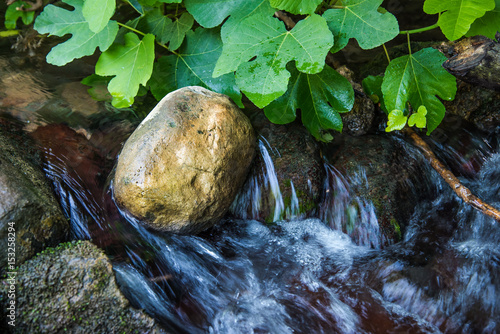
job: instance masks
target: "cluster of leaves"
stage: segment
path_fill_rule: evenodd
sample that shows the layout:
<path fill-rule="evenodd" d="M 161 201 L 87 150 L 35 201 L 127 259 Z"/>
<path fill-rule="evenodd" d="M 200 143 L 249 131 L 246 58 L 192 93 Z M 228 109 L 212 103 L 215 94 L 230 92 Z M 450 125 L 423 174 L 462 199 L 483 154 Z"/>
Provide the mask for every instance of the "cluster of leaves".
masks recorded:
<path fill-rule="evenodd" d="M 351 39 L 355 39 L 362 49 L 373 49 L 393 39 L 400 33 L 397 19 L 381 7 L 382 0 L 344 0 L 332 1 L 310 0 L 125 0 L 64 0 L 59 4 L 46 6 L 35 22 L 34 27 L 39 33 L 60 36 L 72 35 L 69 39 L 55 46 L 47 56 L 48 63 L 61 66 L 81 57 L 94 54 L 98 47 L 101 53 L 95 68 L 95 74 L 83 80 L 85 84 L 93 86 L 106 84 L 115 107 L 129 107 L 136 96 L 148 90 L 159 100 L 171 91 L 190 85 L 198 85 L 229 96 L 241 107 L 243 93 L 275 123 L 284 124 L 294 120 L 299 108 L 303 124 L 318 140 L 330 140 L 329 129 L 342 131 L 340 113 L 351 111 L 354 101 L 354 92 L 348 81 L 324 63 L 328 52 L 335 53 L 344 48 Z M 429 48 L 392 60 L 383 76 L 366 78 L 363 83 L 365 90 L 379 101 L 389 117 L 388 130 L 400 129 L 406 125 L 409 116 L 409 126 L 427 127 L 429 133 L 437 127 L 444 116 L 444 107 L 438 98 L 449 100 L 454 98 L 456 87 L 455 78 L 442 68 L 444 57 L 439 51 Z M 455 40 L 465 35 L 480 34 L 493 37 L 500 26 L 500 0 L 425 0 L 424 11 L 429 14 L 440 14 L 437 24 L 448 39 Z M 23 1 L 19 1 L 9 7 L 6 14 L 6 28 L 14 28 L 19 17 L 26 24 L 33 20 L 32 14 L 15 10 Z M 300 18 L 296 25 L 288 27 L 274 15 L 279 9 Z M 126 9 L 127 5 L 132 13 L 127 22 L 119 22 L 113 19 Z"/>

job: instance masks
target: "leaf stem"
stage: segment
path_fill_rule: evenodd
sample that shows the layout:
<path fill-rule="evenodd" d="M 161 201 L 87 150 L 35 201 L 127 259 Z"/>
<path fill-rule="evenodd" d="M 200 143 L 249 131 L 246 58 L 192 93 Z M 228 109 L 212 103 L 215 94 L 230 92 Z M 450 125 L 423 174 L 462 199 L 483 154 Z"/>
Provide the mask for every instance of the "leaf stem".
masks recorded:
<path fill-rule="evenodd" d="M 146 34 L 125 24 L 118 22 L 117 22 L 119 26 L 123 27 L 143 36 L 146 36 Z M 156 44 L 170 52 L 176 55 L 179 55 L 174 51 L 170 50 L 166 45 L 157 41 L 155 37 L 155 40 Z"/>
<path fill-rule="evenodd" d="M 391 62 L 390 55 L 389 57 L 388 51 L 385 45 L 385 44 L 386 43 L 382 44 L 385 54 L 387 58 L 389 64 Z"/>
<path fill-rule="evenodd" d="M 435 24 L 425 27 L 417 29 L 400 31 L 399 34 L 403 35 L 408 34 L 420 33 L 423 32 L 431 30 L 436 28 L 439 27 L 438 23 L 436 22 Z"/>
<path fill-rule="evenodd" d="M 146 34 L 127 25 L 119 22 L 117 22 L 118 25 L 125 28 L 130 30 L 143 36 L 147 35 Z"/>
<path fill-rule="evenodd" d="M 407 33 L 407 38 L 408 46 L 409 54 L 411 57 L 411 46 L 410 39 L 410 35 L 411 34 Z"/>
<path fill-rule="evenodd" d="M 7 30 L 5 31 L 0 31 L 0 38 L 8 37 L 13 36 L 19 35 L 19 30 Z"/>

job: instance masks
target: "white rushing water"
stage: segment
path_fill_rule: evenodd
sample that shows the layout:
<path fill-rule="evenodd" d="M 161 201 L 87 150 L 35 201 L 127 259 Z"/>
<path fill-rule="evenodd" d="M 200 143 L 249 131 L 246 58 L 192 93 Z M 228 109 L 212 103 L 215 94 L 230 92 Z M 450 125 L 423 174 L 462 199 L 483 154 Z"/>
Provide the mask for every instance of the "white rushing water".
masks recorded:
<path fill-rule="evenodd" d="M 92 218 L 103 209 L 95 209 L 94 201 L 82 200 L 86 193 L 79 182 L 60 180 L 55 185 L 60 188 L 65 182 L 69 190 L 59 192 L 67 200 L 63 204 L 71 216 L 74 233 L 82 236 L 91 235 L 96 243 L 100 241 L 113 258 L 117 280 L 123 292 L 135 307 L 144 309 L 172 333 L 493 333 L 500 332 L 500 224 L 475 211 L 458 199 L 432 169 L 422 169 L 438 191 L 434 197 L 417 203 L 402 242 L 381 249 L 382 238 L 372 203 L 352 195 L 352 187 L 370 187 L 361 168 L 355 177 L 347 178 L 329 166 L 321 219 L 281 218 L 294 216 L 294 199 L 289 209 L 284 207 L 269 149 L 262 140 L 259 146 L 265 165 L 262 174 L 254 175 L 232 209 L 247 214 L 246 219 L 225 221 L 209 231 L 198 236 L 185 236 L 151 232 L 130 217 L 113 215 L 113 224 L 104 224 L 101 217 L 92 229 L 84 211 Z M 500 155 L 489 155 L 480 173 L 464 182 L 483 199 L 500 208 Z M 269 226 L 252 219 L 258 215 L 264 188 L 269 189 L 275 206 L 271 214 L 275 223 Z M 53 167 L 55 180 L 62 169 Z M 92 204 L 79 203 L 80 211 L 71 209 L 79 201 Z"/>
<path fill-rule="evenodd" d="M 261 170 L 254 169 L 254 173 L 248 177 L 247 181 L 233 203 L 230 210 L 236 216 L 245 219 L 262 219 L 261 215 L 264 205 L 273 211 L 269 213 L 270 222 L 275 222 L 285 218 L 288 219 L 297 217 L 299 213 L 299 202 L 292 180 L 291 183 L 291 198 L 289 206 L 285 206 L 283 197 L 277 175 L 274 166 L 273 160 L 270 153 L 279 155 L 278 151 L 271 148 L 269 144 L 265 138 L 261 136 L 258 142 L 260 156 L 263 162 Z"/>

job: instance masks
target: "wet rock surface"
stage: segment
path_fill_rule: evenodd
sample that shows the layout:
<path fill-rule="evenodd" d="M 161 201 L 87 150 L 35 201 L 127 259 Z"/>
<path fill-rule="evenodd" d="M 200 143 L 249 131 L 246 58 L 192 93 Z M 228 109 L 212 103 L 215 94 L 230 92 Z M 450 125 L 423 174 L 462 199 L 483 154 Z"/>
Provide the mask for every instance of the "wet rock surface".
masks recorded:
<path fill-rule="evenodd" d="M 227 96 L 211 92 L 201 87 L 185 87 L 169 94 L 160 102 L 127 140 L 119 157 L 114 180 L 114 194 L 117 202 L 133 215 L 158 230 L 186 233 L 196 233 L 213 225 L 225 214 L 244 181 L 255 152 L 255 137 L 249 120 Z"/>
<path fill-rule="evenodd" d="M 0 118 L 0 266 L 3 272 L 7 264 L 8 239 L 9 233 L 15 232 L 16 246 L 16 265 L 20 264 L 48 246 L 54 246 L 67 239 L 69 231 L 69 225 L 60 208 L 54 196 L 53 192 L 40 167 L 34 144 L 23 134 L 20 124 L 4 118 Z"/>
<path fill-rule="evenodd" d="M 49 248 L 39 255 L 23 264 L 15 275 L 16 283 L 16 309 L 18 310 L 15 329 L 15 333 L 167 333 L 142 311 L 132 308 L 120 291 L 117 286 L 111 264 L 102 251 L 88 241 L 61 244 L 55 248 Z M 10 287 L 9 280 L 2 280 L 0 288 L 2 311 L 6 310 L 9 301 L 7 293 Z M 3 321 L 9 320 L 3 316 Z"/>
<path fill-rule="evenodd" d="M 484 36 L 473 36 L 461 40 L 453 44 L 447 53 L 452 56 L 442 66 L 451 73 L 464 81 L 492 89 L 500 89 L 500 83 L 499 79 L 500 69 L 500 44 Z"/>
<path fill-rule="evenodd" d="M 463 81 L 457 79 L 457 92 L 454 101 L 444 101 L 447 113 L 459 116 L 465 120 L 470 122 L 475 125 L 478 129 L 491 133 L 496 133 L 500 132 L 500 92 Z"/>

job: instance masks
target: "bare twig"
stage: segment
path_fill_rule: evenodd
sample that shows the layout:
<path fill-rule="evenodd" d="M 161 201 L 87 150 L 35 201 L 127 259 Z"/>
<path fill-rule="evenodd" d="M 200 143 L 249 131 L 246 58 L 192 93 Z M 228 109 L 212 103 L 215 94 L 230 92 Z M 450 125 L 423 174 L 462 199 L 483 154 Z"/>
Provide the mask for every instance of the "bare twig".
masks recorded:
<path fill-rule="evenodd" d="M 426 142 L 422 140 L 422 138 L 410 128 L 406 128 L 402 131 L 410 137 L 423 153 L 432 166 L 449 185 L 457 195 L 474 208 L 491 217 L 500 222 L 500 212 L 499 210 L 484 202 L 472 193 L 467 187 L 463 186 L 458 178 L 440 162 Z"/>
<path fill-rule="evenodd" d="M 27 12 L 31 11 L 35 11 L 43 6 L 43 0 L 36 0 L 36 2 L 35 3 L 28 1 L 24 1 L 28 6 L 23 5 L 19 7 L 16 8 L 16 10 L 21 11 Z M 8 2 L 7 0 L 7 5 L 13 4 L 12 3 L 16 0 L 9 0 Z"/>
<path fill-rule="evenodd" d="M 284 12 L 280 10 L 280 11 L 275 12 L 274 16 L 278 18 L 280 20 L 284 22 L 287 28 L 288 29 L 290 30 L 294 28 L 296 24 L 294 20 L 291 18 Z"/>
<path fill-rule="evenodd" d="M 149 281 L 157 283 L 158 282 L 166 281 L 171 279 L 172 277 L 173 276 L 168 274 L 166 275 L 160 276 L 149 278 Z"/>

